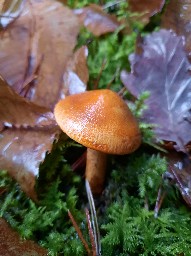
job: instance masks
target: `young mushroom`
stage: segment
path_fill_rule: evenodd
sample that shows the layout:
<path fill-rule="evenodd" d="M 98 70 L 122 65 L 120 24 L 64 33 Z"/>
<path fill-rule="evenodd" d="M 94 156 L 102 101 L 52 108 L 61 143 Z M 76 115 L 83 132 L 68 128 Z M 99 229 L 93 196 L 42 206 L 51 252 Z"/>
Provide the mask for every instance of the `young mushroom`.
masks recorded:
<path fill-rule="evenodd" d="M 138 124 L 125 102 L 119 97 L 117 93 L 107 89 L 99 90 L 88 91 L 83 93 L 71 95 L 60 101 L 57 104 L 54 111 L 56 120 L 61 129 L 71 138 L 81 144 L 87 147 L 87 159 L 85 175 L 86 179 L 89 181 L 91 189 L 94 194 L 99 193 L 103 190 L 103 186 L 105 178 L 106 166 L 106 154 L 116 154 L 121 155 L 128 154 L 136 150 L 140 146 L 141 140 L 141 136 Z"/>

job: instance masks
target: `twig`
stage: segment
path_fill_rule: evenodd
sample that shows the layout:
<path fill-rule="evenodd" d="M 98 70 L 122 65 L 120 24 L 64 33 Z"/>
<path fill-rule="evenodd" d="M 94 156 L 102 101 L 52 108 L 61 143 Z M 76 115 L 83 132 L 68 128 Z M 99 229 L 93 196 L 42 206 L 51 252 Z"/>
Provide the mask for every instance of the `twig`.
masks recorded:
<path fill-rule="evenodd" d="M 93 87 L 94 90 L 98 88 L 99 82 L 104 69 L 107 62 L 106 59 L 103 59 L 100 71 L 99 72 L 99 73 L 94 85 L 94 89 Z"/>
<path fill-rule="evenodd" d="M 95 240 L 92 228 L 90 216 L 89 210 L 86 208 L 85 210 L 87 223 L 88 227 L 88 230 L 91 243 L 92 249 L 92 256 L 96 256 L 96 249 Z"/>
<path fill-rule="evenodd" d="M 68 215 L 78 235 L 88 254 L 89 255 L 91 255 L 91 251 L 85 239 L 84 238 L 82 233 L 73 216 L 69 210 L 68 211 Z"/>
<path fill-rule="evenodd" d="M 162 194 L 162 185 L 160 185 L 160 188 L 159 186 L 157 197 L 155 206 L 154 211 L 154 217 L 157 218 L 158 216 L 159 211 L 161 207 L 163 201 L 166 194 L 165 190 Z"/>
<path fill-rule="evenodd" d="M 124 93 L 126 92 L 126 88 L 124 87 L 122 88 L 121 89 L 118 93 L 119 96 L 122 97 L 123 97 Z"/>
<path fill-rule="evenodd" d="M 94 234 L 95 243 L 96 247 L 96 255 L 101 255 L 101 249 L 100 234 L 98 224 L 96 213 L 94 202 L 94 201 L 90 186 L 88 181 L 86 179 L 85 183 L 86 191 L 88 199 L 88 200 L 90 207 L 91 218 Z"/>
<path fill-rule="evenodd" d="M 87 151 L 86 151 L 73 163 L 71 168 L 73 172 L 74 170 L 74 172 L 79 168 L 83 168 L 84 167 L 86 163 L 86 159 Z"/>
<path fill-rule="evenodd" d="M 2 187 L 1 189 L 0 187 L 0 196 L 7 191 L 7 189 Z"/>

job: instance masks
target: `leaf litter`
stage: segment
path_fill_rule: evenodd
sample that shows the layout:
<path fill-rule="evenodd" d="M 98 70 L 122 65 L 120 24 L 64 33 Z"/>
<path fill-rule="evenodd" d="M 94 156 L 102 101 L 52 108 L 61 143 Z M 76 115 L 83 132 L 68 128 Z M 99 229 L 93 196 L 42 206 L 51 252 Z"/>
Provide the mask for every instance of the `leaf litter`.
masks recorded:
<path fill-rule="evenodd" d="M 1 76 L 4 80 L 0 79 L 0 168 L 8 171 L 10 175 L 18 181 L 22 188 L 31 198 L 36 199 L 37 197 L 34 187 L 36 177 L 39 173 L 39 166 L 44 160 L 47 153 L 51 152 L 53 142 L 57 140 L 61 132 L 56 123 L 52 111 L 58 100 L 70 94 L 85 91 L 89 77 L 86 61 L 88 52 L 85 46 L 80 48 L 74 52 L 80 27 L 78 19 L 69 8 L 55 1 L 43 1 L 31 0 L 29 1 L 23 1 L 20 14 L 6 27 L 0 30 L 1 43 L 0 46 L 0 72 Z"/>

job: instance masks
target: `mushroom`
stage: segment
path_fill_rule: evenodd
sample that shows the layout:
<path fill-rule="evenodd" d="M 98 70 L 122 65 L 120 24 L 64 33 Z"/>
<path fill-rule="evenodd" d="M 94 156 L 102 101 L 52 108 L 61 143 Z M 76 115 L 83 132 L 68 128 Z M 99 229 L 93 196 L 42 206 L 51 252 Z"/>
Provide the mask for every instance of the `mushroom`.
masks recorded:
<path fill-rule="evenodd" d="M 61 129 L 71 138 L 81 144 L 87 147 L 87 159 L 85 175 L 86 178 L 89 182 L 93 193 L 96 194 L 102 192 L 105 178 L 106 166 L 106 154 L 116 154 L 121 155 L 128 154 L 136 150 L 139 146 L 141 142 L 141 136 L 138 124 L 125 102 L 120 97 L 117 93 L 107 89 L 97 90 L 88 91 L 78 94 L 71 95 L 60 101 L 56 104 L 54 112 L 56 120 Z"/>

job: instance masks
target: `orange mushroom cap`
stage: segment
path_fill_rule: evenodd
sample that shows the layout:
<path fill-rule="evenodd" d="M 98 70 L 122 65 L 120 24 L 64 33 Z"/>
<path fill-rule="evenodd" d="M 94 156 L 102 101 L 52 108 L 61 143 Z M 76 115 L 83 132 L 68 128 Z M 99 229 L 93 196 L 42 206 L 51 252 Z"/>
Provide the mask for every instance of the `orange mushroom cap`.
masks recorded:
<path fill-rule="evenodd" d="M 54 110 L 56 121 L 61 128 L 70 138 L 89 148 L 103 152 L 113 154 L 119 154 L 121 155 L 130 153 L 136 150 L 139 146 L 141 142 L 141 136 L 138 124 L 125 102 L 119 97 L 117 93 L 107 89 L 102 90 L 97 90 L 87 91 L 83 93 L 71 95 L 60 101 L 59 101 Z"/>

